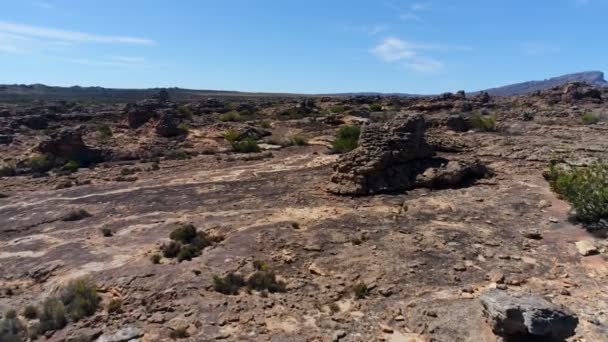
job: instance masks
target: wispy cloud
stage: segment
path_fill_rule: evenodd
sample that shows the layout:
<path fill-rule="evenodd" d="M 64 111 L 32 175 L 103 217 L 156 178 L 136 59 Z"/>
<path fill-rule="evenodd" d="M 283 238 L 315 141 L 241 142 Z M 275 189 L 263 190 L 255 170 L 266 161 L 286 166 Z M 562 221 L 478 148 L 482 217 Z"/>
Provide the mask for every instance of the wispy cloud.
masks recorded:
<path fill-rule="evenodd" d="M 339 29 L 342 31 L 353 32 L 367 35 L 372 36 L 385 32 L 389 29 L 389 26 L 385 24 L 375 24 L 374 25 L 370 25 L 348 26 L 341 26 Z"/>
<path fill-rule="evenodd" d="M 67 63 L 83 65 L 93 67 L 102 67 L 125 68 L 129 68 L 140 67 L 144 66 L 143 62 L 144 62 L 143 58 L 133 57 L 129 57 L 113 56 L 106 59 L 73 58 L 63 58 L 65 57 L 56 58 L 56 60 Z"/>
<path fill-rule="evenodd" d="M 408 21 L 414 21 L 422 23 L 424 20 L 422 17 L 421 12 L 428 11 L 431 7 L 431 3 L 427 2 L 417 2 L 410 5 L 406 10 L 400 9 L 401 14 L 400 19 Z"/>
<path fill-rule="evenodd" d="M 149 39 L 129 36 L 123 36 L 103 35 L 57 29 L 52 28 L 13 23 L 0 21 L 0 33 L 7 33 L 30 37 L 68 42 L 95 43 L 108 43 L 125 44 L 148 45 L 154 45 L 155 41 Z"/>
<path fill-rule="evenodd" d="M 433 49 L 438 49 L 442 47 L 436 45 L 415 43 L 406 41 L 392 37 L 384 39 L 384 40 L 370 50 L 373 55 L 383 61 L 391 63 L 399 63 L 414 71 L 423 72 L 435 72 L 440 70 L 445 66 L 442 62 L 421 54 L 419 51 Z"/>
<path fill-rule="evenodd" d="M 47 2 L 43 1 L 35 1 L 31 3 L 36 7 L 44 9 L 53 9 L 54 7 L 55 6 Z"/>
<path fill-rule="evenodd" d="M 522 45 L 522 49 L 524 54 L 530 56 L 536 56 L 548 54 L 552 54 L 559 53 L 562 49 L 558 46 L 554 45 L 550 43 L 542 42 L 528 42 Z"/>

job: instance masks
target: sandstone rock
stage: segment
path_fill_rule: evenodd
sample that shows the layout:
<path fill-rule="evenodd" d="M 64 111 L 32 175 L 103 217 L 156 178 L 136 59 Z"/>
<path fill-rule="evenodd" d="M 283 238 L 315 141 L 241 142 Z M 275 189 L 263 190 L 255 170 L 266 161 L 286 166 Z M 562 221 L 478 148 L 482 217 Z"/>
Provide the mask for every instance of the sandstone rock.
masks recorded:
<path fill-rule="evenodd" d="M 493 288 L 480 297 L 484 315 L 495 334 L 504 337 L 525 336 L 540 337 L 554 341 L 561 341 L 573 335 L 578 324 L 578 318 L 574 315 L 561 307 L 550 302 L 538 296 L 528 295 L 515 296 Z"/>
<path fill-rule="evenodd" d="M 446 126 L 450 129 L 457 132 L 465 132 L 470 130 L 471 129 L 471 125 L 470 123 L 463 115 L 459 114 L 452 114 L 450 115 L 449 115 L 446 121 Z"/>
<path fill-rule="evenodd" d="M 343 155 L 336 165 L 328 187 L 329 192 L 344 195 L 371 195 L 381 193 L 389 193 L 400 192 L 417 187 L 440 188 L 457 186 L 473 179 L 484 177 L 490 172 L 479 162 L 449 161 L 439 158 L 433 158 L 433 152 L 425 139 L 425 122 L 422 114 L 412 113 L 405 113 L 396 116 L 385 124 L 371 124 L 364 127 L 361 134 L 359 145 L 355 150 Z"/>
<path fill-rule="evenodd" d="M 77 130 L 71 130 L 65 129 L 53 134 L 52 134 L 48 140 L 42 142 L 37 146 L 36 150 L 43 154 L 44 154 L 67 161 L 72 160 L 77 162 L 81 165 L 86 165 L 91 163 L 100 161 L 101 157 L 101 153 L 86 146 L 82 139 L 82 133 Z"/>
<path fill-rule="evenodd" d="M 172 112 L 166 111 L 161 114 L 159 119 L 155 127 L 155 130 L 158 135 L 165 137 L 173 137 L 184 133 L 179 127 L 179 122 Z"/>
<path fill-rule="evenodd" d="M 130 326 L 119 330 L 112 334 L 105 334 L 99 337 L 95 342 L 125 342 L 133 340 L 144 335 L 138 328 Z"/>
<path fill-rule="evenodd" d="M 138 128 L 154 118 L 160 118 L 164 112 L 165 112 L 169 109 L 175 109 L 176 105 L 170 102 L 168 92 L 161 90 L 150 99 L 143 100 L 134 104 L 132 103 L 127 105 L 124 111 L 127 117 L 129 127 L 133 129 Z"/>
<path fill-rule="evenodd" d="M 599 252 L 597 245 L 592 241 L 590 240 L 582 240 L 575 243 L 576 247 L 579 253 L 583 256 L 588 256 L 598 254 Z"/>

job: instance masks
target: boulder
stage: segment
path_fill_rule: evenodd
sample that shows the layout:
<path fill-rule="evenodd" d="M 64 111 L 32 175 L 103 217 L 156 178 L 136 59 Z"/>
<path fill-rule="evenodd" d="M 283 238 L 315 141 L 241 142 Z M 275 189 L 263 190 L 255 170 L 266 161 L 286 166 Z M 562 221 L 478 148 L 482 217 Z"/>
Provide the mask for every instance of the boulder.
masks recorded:
<path fill-rule="evenodd" d="M 155 126 L 155 130 L 158 135 L 165 137 L 173 137 L 184 133 L 182 129 L 179 128 L 179 121 L 172 112 L 165 112 L 161 114 L 159 119 Z"/>
<path fill-rule="evenodd" d="M 134 103 L 129 104 L 125 107 L 124 112 L 126 114 L 129 127 L 135 129 L 140 127 L 154 118 L 160 118 L 167 109 L 173 109 L 177 106 L 170 102 L 168 92 L 165 90 L 161 90 L 150 99 L 148 99 Z"/>
<path fill-rule="evenodd" d="M 495 334 L 505 338 L 524 337 L 532 337 L 543 338 L 549 341 L 562 341 L 574 335 L 578 322 L 578 318 L 567 310 L 540 297 L 532 295 L 512 295 L 496 289 L 492 289 L 483 294 L 480 298 L 485 318 Z"/>
<path fill-rule="evenodd" d="M 37 115 L 29 115 L 20 118 L 14 121 L 12 125 L 13 127 L 17 128 L 20 126 L 25 126 L 31 129 L 37 130 L 46 129 L 48 126 L 48 121 L 45 116 Z"/>
<path fill-rule="evenodd" d="M 450 114 L 447 119 L 446 122 L 446 126 L 450 129 L 457 132 L 464 132 L 468 131 L 472 128 L 470 122 L 461 114 Z"/>
<path fill-rule="evenodd" d="M 101 157 L 101 153 L 86 146 L 82 139 L 82 133 L 77 130 L 64 129 L 51 135 L 50 138 L 42 142 L 37 146 L 36 150 L 43 154 L 66 161 L 72 160 L 78 162 L 81 166 L 100 161 Z"/>
<path fill-rule="evenodd" d="M 112 334 L 105 334 L 100 336 L 95 342 L 124 342 L 131 341 L 144 335 L 138 328 L 134 327 L 127 327 L 122 329 L 121 329 Z"/>

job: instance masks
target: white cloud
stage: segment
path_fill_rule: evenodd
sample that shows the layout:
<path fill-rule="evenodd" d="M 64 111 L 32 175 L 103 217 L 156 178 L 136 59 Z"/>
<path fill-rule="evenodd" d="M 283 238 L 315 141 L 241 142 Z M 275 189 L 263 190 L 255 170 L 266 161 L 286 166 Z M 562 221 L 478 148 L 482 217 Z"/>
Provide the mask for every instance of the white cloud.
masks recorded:
<path fill-rule="evenodd" d="M 435 72 L 443 68 L 444 66 L 442 62 L 420 54 L 420 50 L 427 50 L 431 49 L 435 50 L 447 48 L 446 47 L 437 45 L 413 43 L 399 39 L 399 38 L 390 37 L 385 39 L 377 45 L 371 49 L 371 53 L 383 61 L 391 63 L 399 63 L 410 69 L 420 72 Z"/>
<path fill-rule="evenodd" d="M 36 1 L 32 3 L 35 6 L 44 9 L 53 9 L 54 7 L 53 5 L 47 2 L 41 1 Z"/>
<path fill-rule="evenodd" d="M 142 60 L 135 62 L 123 60 L 124 61 L 118 60 L 113 57 L 107 60 L 101 60 L 82 58 L 65 58 L 61 57 L 55 59 L 63 62 L 82 65 L 93 67 L 102 67 L 125 68 L 130 68 L 143 66 L 141 63 Z"/>
<path fill-rule="evenodd" d="M 400 15 L 400 19 L 409 21 L 424 22 L 423 18 L 420 14 L 421 12 L 429 10 L 432 5 L 428 2 L 417 2 L 410 5 L 408 11 L 401 11 L 404 13 Z"/>
<path fill-rule="evenodd" d="M 341 26 L 339 29 L 342 31 L 360 33 L 371 36 L 373 36 L 386 31 L 389 29 L 389 26 L 384 24 L 376 24 L 375 25 L 371 25 L 349 26 Z"/>
<path fill-rule="evenodd" d="M 80 42 L 85 43 L 89 42 L 94 43 L 117 43 L 143 45 L 155 45 L 154 41 L 149 39 L 136 37 L 103 35 L 94 34 L 43 27 L 20 24 L 5 22 L 0 21 L 0 33 L 5 33 L 37 38 L 44 39 L 49 39 L 67 42 Z"/>

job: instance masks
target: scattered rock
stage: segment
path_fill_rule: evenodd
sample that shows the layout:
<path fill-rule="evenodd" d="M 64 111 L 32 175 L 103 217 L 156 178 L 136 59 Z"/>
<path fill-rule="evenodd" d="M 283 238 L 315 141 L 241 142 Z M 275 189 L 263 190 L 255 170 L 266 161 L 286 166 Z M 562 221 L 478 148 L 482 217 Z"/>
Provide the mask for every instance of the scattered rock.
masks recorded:
<path fill-rule="evenodd" d="M 511 295 L 504 291 L 492 289 L 482 295 L 480 299 L 485 317 L 495 334 L 503 337 L 524 336 L 530 336 L 548 338 L 553 341 L 561 341 L 575 334 L 575 330 L 578 324 L 578 318 L 567 310 L 540 297 L 532 295 L 523 295 L 519 296 Z"/>
<path fill-rule="evenodd" d="M 134 327 L 127 327 L 119 330 L 112 334 L 105 334 L 99 337 L 95 342 L 127 342 L 140 337 L 144 335 L 138 328 Z"/>

